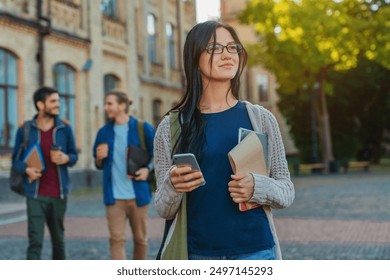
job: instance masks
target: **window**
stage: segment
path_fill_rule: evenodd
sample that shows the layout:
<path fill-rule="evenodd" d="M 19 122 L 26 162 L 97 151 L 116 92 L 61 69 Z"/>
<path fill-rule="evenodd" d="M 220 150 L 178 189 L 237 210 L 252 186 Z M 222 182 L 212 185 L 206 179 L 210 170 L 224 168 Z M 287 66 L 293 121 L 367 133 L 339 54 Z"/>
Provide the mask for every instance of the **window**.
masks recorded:
<path fill-rule="evenodd" d="M 18 118 L 17 114 L 18 110 L 17 105 L 18 82 L 17 59 L 12 53 L 4 49 L 0 48 L 0 148 L 12 148 L 14 143 L 18 124 Z"/>
<path fill-rule="evenodd" d="M 167 23 L 166 26 L 166 33 L 168 40 L 169 63 L 171 68 L 175 68 L 175 47 L 174 28 L 172 24 L 171 23 Z"/>
<path fill-rule="evenodd" d="M 154 15 L 149 13 L 148 15 L 147 13 L 147 37 L 148 43 L 147 41 L 148 46 L 149 60 L 153 63 L 157 63 L 157 45 L 156 26 L 156 19 Z"/>
<path fill-rule="evenodd" d="M 74 129 L 75 127 L 75 71 L 68 65 L 63 63 L 59 63 L 54 66 L 53 72 L 54 82 L 55 89 L 57 89 L 60 97 L 60 104 L 61 102 L 60 111 L 60 117 L 69 120 Z"/>
<path fill-rule="evenodd" d="M 101 3 L 101 10 L 103 14 L 104 15 L 108 17 L 119 19 L 118 6 L 117 0 L 102 0 Z"/>
<path fill-rule="evenodd" d="M 153 114 L 153 123 L 155 127 L 157 127 L 160 121 L 161 117 L 161 110 L 162 104 L 161 100 L 157 99 L 154 99 L 153 102 L 152 106 L 153 106 L 152 110 Z"/>
<path fill-rule="evenodd" d="M 264 102 L 268 101 L 268 92 L 269 88 L 268 81 L 268 77 L 267 75 L 259 74 L 256 77 L 256 81 L 258 90 L 259 100 L 260 102 Z"/>
<path fill-rule="evenodd" d="M 118 79 L 115 75 L 109 74 L 108 74 L 104 76 L 104 93 L 106 94 L 113 89 L 119 87 L 119 77 Z"/>

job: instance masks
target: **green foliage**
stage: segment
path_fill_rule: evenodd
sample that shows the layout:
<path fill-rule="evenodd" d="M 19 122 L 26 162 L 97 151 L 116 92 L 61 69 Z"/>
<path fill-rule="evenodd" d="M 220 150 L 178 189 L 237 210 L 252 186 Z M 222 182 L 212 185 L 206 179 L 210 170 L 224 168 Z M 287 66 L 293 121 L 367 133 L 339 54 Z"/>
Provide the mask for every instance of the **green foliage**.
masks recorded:
<path fill-rule="evenodd" d="M 247 6 L 241 13 L 239 18 L 243 23 L 253 25 L 260 38 L 259 42 L 248 47 L 250 64 L 262 63 L 277 75 L 282 91 L 292 93 L 304 84 L 311 84 L 315 82 L 319 73 L 323 69 L 347 70 L 356 67 L 358 54 L 362 54 L 370 59 L 376 59 L 385 66 L 389 66 L 390 40 L 388 30 L 390 26 L 390 7 L 386 1 L 377 1 L 377 11 L 372 10 L 373 1 L 351 0 L 338 1 L 326 0 L 281 0 L 277 1 L 269 0 L 253 0 L 248 2 Z"/>
<path fill-rule="evenodd" d="M 297 92 L 293 95 L 280 92 L 281 99 L 278 105 L 279 108 L 285 117 L 287 122 L 290 127 L 290 132 L 294 139 L 296 145 L 300 153 L 299 157 L 300 157 L 301 162 L 311 162 L 311 157 L 312 153 L 311 122 L 310 99 L 309 95 L 305 92 Z"/>
<path fill-rule="evenodd" d="M 341 73 L 333 72 L 330 76 L 330 80 L 334 86 L 335 96 L 328 98 L 328 103 L 329 111 L 332 112 L 331 122 L 333 134 L 335 155 L 339 158 L 356 158 L 362 160 L 366 160 L 368 156 L 372 161 L 377 162 L 383 154 L 381 148 L 381 144 L 385 141 L 384 136 L 385 129 L 390 130 L 390 71 L 377 63 L 361 58 L 357 67 L 348 71 Z"/>
<path fill-rule="evenodd" d="M 309 159 L 311 153 L 310 94 L 315 83 L 320 81 L 321 91 L 328 95 L 328 105 L 336 160 L 360 157 L 356 152 L 370 149 L 375 160 L 380 154 L 380 143 L 383 139 L 383 130 L 389 123 L 389 89 L 379 77 L 387 75 L 386 68 L 390 70 L 390 0 L 250 0 L 239 16 L 240 22 L 253 26 L 260 40 L 254 44 L 246 45 L 249 55 L 249 65 L 262 64 L 276 75 L 279 86 L 278 90 L 282 100 L 279 104 L 291 127 L 296 143 L 304 159 Z M 322 151 L 329 158 L 331 150 Z M 323 130 L 323 139 L 327 139 L 324 135 L 329 132 Z M 329 74 L 333 75 L 331 79 L 326 79 Z M 325 115 L 323 109 L 319 114 Z M 326 103 L 321 104 L 326 108 Z"/>

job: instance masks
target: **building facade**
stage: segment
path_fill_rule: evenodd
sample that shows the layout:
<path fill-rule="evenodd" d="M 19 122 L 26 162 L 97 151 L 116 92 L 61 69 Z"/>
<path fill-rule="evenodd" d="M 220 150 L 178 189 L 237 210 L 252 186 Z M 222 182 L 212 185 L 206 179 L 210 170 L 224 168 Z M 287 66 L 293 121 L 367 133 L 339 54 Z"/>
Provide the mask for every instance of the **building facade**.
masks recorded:
<path fill-rule="evenodd" d="M 277 119 L 281 132 L 287 156 L 292 157 L 296 156 L 298 152 L 293 140 L 290 135 L 288 126 L 283 116 L 280 112 L 277 106 L 279 99 L 277 92 L 278 83 L 275 76 L 260 64 L 255 66 L 247 67 L 246 71 L 243 73 L 242 80 L 243 85 L 242 88 L 241 97 L 255 104 L 259 104 L 270 110 Z M 257 36 L 252 26 L 240 24 L 237 18 L 238 14 L 245 6 L 247 0 L 220 0 L 221 16 L 221 20 L 235 28 L 243 44 L 252 44 L 257 42 Z"/>
<path fill-rule="evenodd" d="M 0 0 L 0 172 L 7 175 L 11 164 L 11 156 L 16 130 L 24 120 L 32 118 L 36 112 L 32 99 L 33 92 L 41 85 L 53 86 L 58 89 L 61 100 L 61 117 L 69 120 L 74 130 L 79 154 L 79 161 L 74 169 L 81 171 L 94 169 L 91 147 L 98 129 L 105 123 L 104 104 L 104 96 L 110 89 L 118 87 L 124 89 L 132 100 L 131 114 L 157 125 L 160 119 L 182 95 L 181 52 L 186 34 L 196 22 L 195 0 L 11 0 Z"/>

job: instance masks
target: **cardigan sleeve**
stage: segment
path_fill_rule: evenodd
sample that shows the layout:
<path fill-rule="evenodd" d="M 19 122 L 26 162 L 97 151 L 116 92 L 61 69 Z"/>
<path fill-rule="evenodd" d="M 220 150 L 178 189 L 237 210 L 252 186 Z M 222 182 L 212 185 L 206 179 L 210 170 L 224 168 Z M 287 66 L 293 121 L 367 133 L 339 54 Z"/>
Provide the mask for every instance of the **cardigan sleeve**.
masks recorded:
<path fill-rule="evenodd" d="M 154 141 L 154 164 L 157 181 L 157 189 L 155 195 L 155 207 L 157 211 L 162 218 L 170 220 L 173 219 L 179 208 L 183 195 L 182 193 L 177 193 L 170 181 L 169 174 L 170 169 L 172 166 L 170 137 L 170 127 L 169 116 L 166 116 L 161 122 L 157 129 Z"/>
<path fill-rule="evenodd" d="M 258 106 L 250 105 L 249 112 L 252 124 L 255 130 L 265 132 L 268 136 L 268 155 L 269 165 L 268 176 L 264 176 L 259 174 L 252 174 L 255 181 L 254 195 L 249 201 L 264 205 L 268 205 L 274 208 L 285 208 L 291 205 L 295 196 L 294 186 L 290 176 L 284 146 L 278 124 L 273 114 L 265 108 Z"/>

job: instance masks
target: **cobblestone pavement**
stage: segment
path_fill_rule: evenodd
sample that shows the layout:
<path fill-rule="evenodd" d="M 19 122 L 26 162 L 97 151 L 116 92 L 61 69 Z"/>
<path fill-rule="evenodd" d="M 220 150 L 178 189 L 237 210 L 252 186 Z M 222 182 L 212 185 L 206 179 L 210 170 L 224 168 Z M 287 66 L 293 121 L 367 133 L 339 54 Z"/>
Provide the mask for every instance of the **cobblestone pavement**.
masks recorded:
<path fill-rule="evenodd" d="M 390 174 L 376 172 L 362 173 L 357 172 L 347 174 L 306 176 L 293 177 L 296 190 L 296 197 L 292 206 L 286 209 L 274 211 L 275 222 L 282 249 L 284 259 L 321 259 L 362 259 L 366 260 L 383 259 L 390 259 Z M 65 229 L 66 229 L 66 243 L 68 259 L 109 259 L 108 234 L 100 189 L 75 189 L 69 198 Z M 16 195 L 11 194 L 0 197 L 0 259 L 24 259 L 27 242 L 24 200 Z M 160 244 L 164 221 L 156 214 L 155 209 L 150 206 L 149 232 L 150 240 L 148 254 L 148 259 L 154 259 Z M 42 259 L 50 259 L 51 253 L 49 238 L 47 232 L 43 250 Z M 127 246 L 128 258 L 131 258 L 132 247 L 131 234 L 129 229 Z"/>

